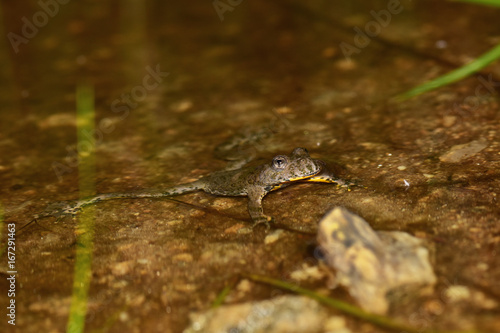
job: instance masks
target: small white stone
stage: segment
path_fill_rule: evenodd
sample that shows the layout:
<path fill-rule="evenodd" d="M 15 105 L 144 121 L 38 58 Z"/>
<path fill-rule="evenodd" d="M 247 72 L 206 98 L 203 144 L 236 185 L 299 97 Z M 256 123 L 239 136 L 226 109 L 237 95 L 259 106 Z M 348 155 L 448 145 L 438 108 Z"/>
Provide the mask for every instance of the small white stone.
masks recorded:
<path fill-rule="evenodd" d="M 469 299 L 471 296 L 471 292 L 469 288 L 465 286 L 459 285 L 449 286 L 445 291 L 445 294 L 447 298 L 450 302 L 455 302 Z"/>
<path fill-rule="evenodd" d="M 282 229 L 278 229 L 266 236 L 264 242 L 266 245 L 271 244 L 275 242 L 280 239 L 283 235 L 284 234 L 284 230 Z"/>
<path fill-rule="evenodd" d="M 129 320 L 129 316 L 127 312 L 121 312 L 119 316 L 120 321 L 125 322 Z"/>

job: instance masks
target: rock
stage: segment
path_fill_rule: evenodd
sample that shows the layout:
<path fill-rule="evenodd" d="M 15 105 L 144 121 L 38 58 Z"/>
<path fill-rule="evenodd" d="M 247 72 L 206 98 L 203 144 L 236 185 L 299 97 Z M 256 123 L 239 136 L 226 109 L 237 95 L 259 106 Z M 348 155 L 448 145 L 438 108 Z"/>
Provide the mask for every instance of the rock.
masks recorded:
<path fill-rule="evenodd" d="M 440 162 L 455 163 L 459 162 L 476 154 L 488 146 L 487 142 L 481 141 L 474 141 L 467 143 L 453 146 L 448 152 L 440 156 Z"/>
<path fill-rule="evenodd" d="M 39 127 L 42 129 L 46 129 L 55 127 L 66 126 L 76 126 L 76 118 L 75 114 L 74 114 L 70 112 L 66 113 L 59 113 L 53 114 L 39 122 Z"/>
<path fill-rule="evenodd" d="M 205 333 L 234 332 L 257 333 L 273 332 L 274 333 L 308 333 L 323 332 L 323 326 L 327 317 L 327 311 L 316 301 L 303 296 L 280 296 L 269 300 L 221 306 L 215 309 L 211 309 L 205 312 L 190 315 L 191 325 L 183 331 L 187 333 L 201 332 Z"/>
<path fill-rule="evenodd" d="M 284 236 L 285 234 L 285 233 L 283 229 L 279 229 L 272 232 L 265 237 L 264 243 L 267 245 L 274 243 Z"/>
<path fill-rule="evenodd" d="M 437 281 L 429 261 L 429 252 L 423 245 L 423 241 L 403 232 L 390 232 L 384 231 L 376 232 L 360 217 L 343 208 L 335 208 L 324 216 L 320 223 L 318 233 L 318 240 L 328 266 L 336 271 L 336 283 L 345 287 L 358 302 L 363 309 L 374 313 L 385 314 L 388 310 L 390 301 L 387 295 L 397 295 L 401 292 L 412 294 L 419 294 L 432 288 Z"/>
<path fill-rule="evenodd" d="M 351 333 L 351 332 L 346 326 L 346 321 L 344 317 L 337 316 L 333 316 L 333 317 L 328 318 L 324 326 L 325 333 Z"/>
<path fill-rule="evenodd" d="M 442 295 L 445 297 L 447 303 L 454 303 L 467 302 L 468 304 L 472 304 L 476 307 L 481 309 L 490 310 L 496 309 L 498 306 L 498 302 L 491 298 L 487 296 L 481 291 L 469 288 L 470 287 L 459 285 L 452 285 L 445 289 Z"/>
<path fill-rule="evenodd" d="M 312 266 L 308 266 L 307 264 L 303 263 L 301 268 L 290 273 L 290 278 L 295 281 L 306 281 L 310 280 L 314 281 L 315 280 L 317 281 L 323 279 L 326 275 L 324 270 L 321 270 L 319 266 L 318 265 Z"/>
<path fill-rule="evenodd" d="M 131 260 L 128 261 L 118 262 L 111 265 L 111 271 L 113 275 L 118 276 L 129 274 L 132 268 L 135 264 L 135 262 Z"/>

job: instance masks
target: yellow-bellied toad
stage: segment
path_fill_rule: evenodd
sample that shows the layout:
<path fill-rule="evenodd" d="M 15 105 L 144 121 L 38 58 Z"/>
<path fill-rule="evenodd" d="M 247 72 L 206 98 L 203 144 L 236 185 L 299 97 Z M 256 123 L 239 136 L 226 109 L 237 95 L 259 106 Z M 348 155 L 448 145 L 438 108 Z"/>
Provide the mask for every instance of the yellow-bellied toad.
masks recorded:
<path fill-rule="evenodd" d="M 123 198 L 153 198 L 173 196 L 201 190 L 211 194 L 223 196 L 248 196 L 248 211 L 255 225 L 265 222 L 268 227 L 272 218 L 263 213 L 262 202 L 263 197 L 271 191 L 288 186 L 294 182 L 319 182 L 336 183 L 344 186 L 344 181 L 338 179 L 326 168 L 326 164 L 322 161 L 311 158 L 305 148 L 295 148 L 289 156 L 283 155 L 275 156 L 271 162 L 255 167 L 247 167 L 235 170 L 215 172 L 194 182 L 174 186 L 158 192 L 150 191 L 123 193 L 113 193 L 101 194 L 81 200 L 69 202 L 64 202 L 63 206 L 38 217 L 57 216 L 68 214 L 76 214 L 82 207 L 102 201 Z"/>

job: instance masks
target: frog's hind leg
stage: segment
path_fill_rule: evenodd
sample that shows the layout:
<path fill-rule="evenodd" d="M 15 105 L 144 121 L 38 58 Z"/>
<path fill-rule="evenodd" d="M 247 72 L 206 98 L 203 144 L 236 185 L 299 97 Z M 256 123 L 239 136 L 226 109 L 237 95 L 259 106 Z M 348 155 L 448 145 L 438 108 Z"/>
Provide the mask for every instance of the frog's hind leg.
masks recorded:
<path fill-rule="evenodd" d="M 153 190 L 134 192 L 119 192 L 100 194 L 90 197 L 73 201 L 64 201 L 49 205 L 44 214 L 44 216 L 51 216 L 58 217 L 66 215 L 75 215 L 84 207 L 104 201 L 119 199 L 157 198 L 173 196 L 179 195 L 196 191 L 204 188 L 204 183 L 200 181 L 196 181 L 191 183 L 178 185 L 165 189 L 162 191 L 151 191 Z"/>
<path fill-rule="evenodd" d="M 182 194 L 194 192 L 200 190 L 204 190 L 206 186 L 205 187 L 205 182 L 201 180 L 200 180 L 189 183 L 175 186 L 166 189 L 161 192 L 161 195 L 154 197 L 164 197 L 180 195 Z"/>

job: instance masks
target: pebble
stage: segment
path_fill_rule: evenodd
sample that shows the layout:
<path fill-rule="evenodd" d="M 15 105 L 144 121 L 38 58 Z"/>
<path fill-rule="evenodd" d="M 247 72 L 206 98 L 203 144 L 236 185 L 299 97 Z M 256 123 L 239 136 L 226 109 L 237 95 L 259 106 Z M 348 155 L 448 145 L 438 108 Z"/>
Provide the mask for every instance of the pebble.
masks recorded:
<path fill-rule="evenodd" d="M 266 236 L 264 242 L 266 245 L 271 244 L 279 240 L 284 234 L 284 230 L 280 229 L 276 230 Z"/>
<path fill-rule="evenodd" d="M 481 141 L 474 141 L 467 143 L 453 146 L 450 150 L 439 157 L 441 162 L 452 163 L 457 163 L 474 155 L 478 153 L 488 146 L 487 142 Z"/>

